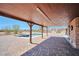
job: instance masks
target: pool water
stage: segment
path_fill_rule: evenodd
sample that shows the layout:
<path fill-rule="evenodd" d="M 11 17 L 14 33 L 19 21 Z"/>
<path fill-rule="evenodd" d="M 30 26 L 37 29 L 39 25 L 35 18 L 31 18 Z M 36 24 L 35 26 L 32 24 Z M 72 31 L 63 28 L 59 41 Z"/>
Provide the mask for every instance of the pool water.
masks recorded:
<path fill-rule="evenodd" d="M 31 36 L 28 34 L 19 34 L 21 35 L 17 35 L 17 37 L 25 38 L 29 38 Z M 41 36 L 43 34 L 32 34 L 32 38 Z"/>
<path fill-rule="evenodd" d="M 18 35 L 18 37 L 29 37 L 29 35 L 27 35 L 21 34 L 23 35 Z"/>

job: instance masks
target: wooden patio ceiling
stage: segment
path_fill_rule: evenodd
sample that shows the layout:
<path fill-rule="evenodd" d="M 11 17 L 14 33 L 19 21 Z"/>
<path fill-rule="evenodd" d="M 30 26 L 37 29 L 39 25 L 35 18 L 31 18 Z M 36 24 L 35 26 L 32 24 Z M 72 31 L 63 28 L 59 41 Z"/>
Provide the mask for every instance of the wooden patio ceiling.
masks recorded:
<path fill-rule="evenodd" d="M 79 16 L 79 4 L 66 4 L 62 3 L 64 4 L 53 3 L 47 4 L 49 3 L 45 4 L 40 4 L 42 3 L 38 4 L 36 4 L 32 3 L 34 4 L 30 3 L 32 4 L 28 3 L 23 3 L 25 4 L 18 3 L 14 4 L 16 3 L 13 4 L 9 3 L 1 3 L 0 6 L 0 15 L 6 16 L 17 19 L 18 20 L 20 20 L 34 23 L 39 25 L 48 26 L 67 26 L 69 22 L 70 21 L 74 18 Z"/>

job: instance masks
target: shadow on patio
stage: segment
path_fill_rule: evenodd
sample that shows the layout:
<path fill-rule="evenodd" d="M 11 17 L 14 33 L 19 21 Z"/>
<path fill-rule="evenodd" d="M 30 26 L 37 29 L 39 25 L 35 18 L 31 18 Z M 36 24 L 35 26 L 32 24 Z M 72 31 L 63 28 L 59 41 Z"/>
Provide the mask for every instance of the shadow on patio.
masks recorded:
<path fill-rule="evenodd" d="M 51 37 L 49 38 L 36 46 L 23 54 L 20 56 L 78 56 L 79 54 L 79 50 L 78 49 L 74 49 L 66 40 L 64 37 Z"/>

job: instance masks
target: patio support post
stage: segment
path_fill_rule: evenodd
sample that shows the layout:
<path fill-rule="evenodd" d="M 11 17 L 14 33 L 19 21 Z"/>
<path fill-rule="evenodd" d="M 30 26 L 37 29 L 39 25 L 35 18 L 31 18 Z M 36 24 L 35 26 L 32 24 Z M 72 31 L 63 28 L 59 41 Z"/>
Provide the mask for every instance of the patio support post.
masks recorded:
<path fill-rule="evenodd" d="M 29 23 L 30 31 L 30 43 L 32 43 L 32 29 L 33 23 Z"/>
<path fill-rule="evenodd" d="M 69 37 L 70 35 L 70 26 L 69 24 L 68 28 L 69 32 L 68 30 L 69 33 Z"/>
<path fill-rule="evenodd" d="M 48 37 L 48 27 L 46 25 L 46 33 Z"/>
<path fill-rule="evenodd" d="M 43 37 L 43 26 L 41 26 L 42 28 L 42 39 Z"/>
<path fill-rule="evenodd" d="M 66 33 L 65 33 L 67 36 L 67 30 L 66 28 Z"/>

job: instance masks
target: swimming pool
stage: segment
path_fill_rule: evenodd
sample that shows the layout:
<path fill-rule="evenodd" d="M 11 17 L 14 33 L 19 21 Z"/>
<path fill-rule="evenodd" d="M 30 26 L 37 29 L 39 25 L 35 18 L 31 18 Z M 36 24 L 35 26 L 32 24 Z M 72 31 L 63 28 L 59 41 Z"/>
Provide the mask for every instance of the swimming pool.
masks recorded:
<path fill-rule="evenodd" d="M 20 34 L 18 35 L 17 36 L 17 37 L 22 38 L 29 38 L 31 36 L 28 34 Z M 32 38 L 41 36 L 43 34 L 39 33 L 33 33 L 32 36 Z"/>

